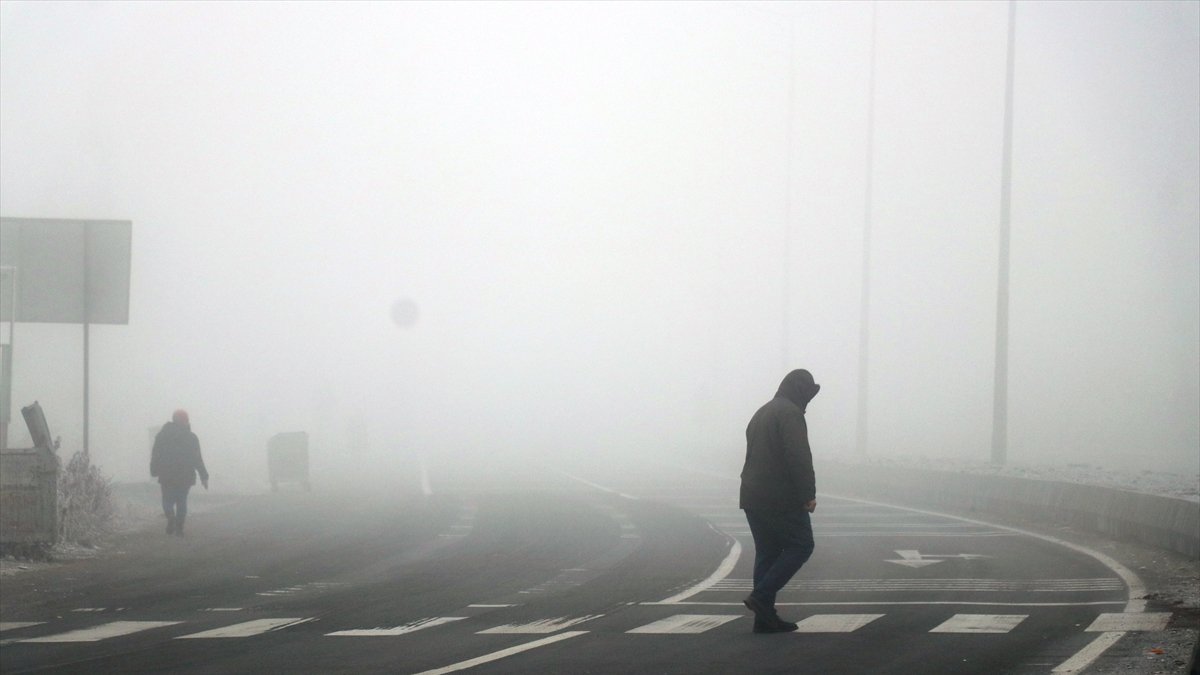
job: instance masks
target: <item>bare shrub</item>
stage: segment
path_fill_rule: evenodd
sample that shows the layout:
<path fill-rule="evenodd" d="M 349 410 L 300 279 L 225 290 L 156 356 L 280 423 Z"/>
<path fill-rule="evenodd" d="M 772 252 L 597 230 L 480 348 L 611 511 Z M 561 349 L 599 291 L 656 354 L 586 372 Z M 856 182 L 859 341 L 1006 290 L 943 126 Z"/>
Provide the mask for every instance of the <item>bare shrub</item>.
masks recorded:
<path fill-rule="evenodd" d="M 76 452 L 59 475 L 58 492 L 60 542 L 90 546 L 100 537 L 113 530 L 116 510 L 112 492 L 112 480 L 102 474 L 98 466 L 91 465 L 88 453 Z"/>

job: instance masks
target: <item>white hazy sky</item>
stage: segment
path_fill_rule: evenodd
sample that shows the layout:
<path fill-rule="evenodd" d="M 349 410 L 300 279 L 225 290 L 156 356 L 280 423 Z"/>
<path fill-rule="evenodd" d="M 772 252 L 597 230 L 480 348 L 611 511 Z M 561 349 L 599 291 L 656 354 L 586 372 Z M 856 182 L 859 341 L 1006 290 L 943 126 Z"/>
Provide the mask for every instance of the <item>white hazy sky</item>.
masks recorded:
<path fill-rule="evenodd" d="M 145 478 L 149 429 L 187 407 L 213 473 L 229 484 L 262 483 L 268 435 L 300 428 L 313 434 L 314 466 L 382 466 L 418 455 L 539 457 L 568 454 L 741 460 L 744 424 L 791 367 L 809 367 L 824 386 L 808 417 L 817 454 L 851 454 L 855 437 L 872 3 L 808 3 L 69 3 L 4 1 L 0 3 L 0 211 L 4 216 L 123 219 L 134 222 L 130 324 L 92 328 L 92 454 L 117 479 Z M 1012 218 L 1009 457 L 1019 462 L 1076 462 L 1197 473 L 1200 454 L 1200 2 L 1019 2 L 1017 8 Z M 991 435 L 1007 2 L 879 3 L 871 257 L 870 453 L 989 458 Z M 20 323 L 15 336 L 14 408 L 39 399 L 68 450 L 82 444 L 81 328 Z M 419 321 L 407 329 L 391 323 L 390 306 L 405 297 L 419 306 Z M 9 440 L 28 442 L 18 422 Z"/>

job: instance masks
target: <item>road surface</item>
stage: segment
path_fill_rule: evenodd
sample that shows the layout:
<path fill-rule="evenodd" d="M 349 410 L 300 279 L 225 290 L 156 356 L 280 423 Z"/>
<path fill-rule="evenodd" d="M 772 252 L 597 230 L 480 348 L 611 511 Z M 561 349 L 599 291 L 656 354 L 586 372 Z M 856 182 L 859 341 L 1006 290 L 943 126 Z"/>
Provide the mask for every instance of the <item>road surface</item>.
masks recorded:
<path fill-rule="evenodd" d="M 779 597 L 780 614 L 801 624 L 797 634 L 757 635 L 741 600 L 749 590 L 754 545 L 736 502 L 737 478 L 668 466 L 633 476 L 595 466 L 469 476 L 434 470 L 412 490 L 286 492 L 238 497 L 192 514 L 185 538 L 167 537 L 159 526 L 122 537 L 118 548 L 94 558 L 5 577 L 0 598 L 0 669 L 7 672 L 607 673 L 1069 673 L 1103 657 L 1103 649 L 1129 630 L 1161 630 L 1168 615 L 1144 610 L 1137 577 L 1116 563 L 1070 544 L 979 522 L 822 495 L 814 519 L 817 547 L 814 556 Z"/>

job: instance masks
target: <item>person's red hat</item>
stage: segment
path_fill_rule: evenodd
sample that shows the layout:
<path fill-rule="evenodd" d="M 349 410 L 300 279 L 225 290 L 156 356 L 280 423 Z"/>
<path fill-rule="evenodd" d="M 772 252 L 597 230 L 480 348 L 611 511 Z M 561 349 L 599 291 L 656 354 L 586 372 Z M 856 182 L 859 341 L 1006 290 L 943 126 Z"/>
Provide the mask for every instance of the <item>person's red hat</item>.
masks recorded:
<path fill-rule="evenodd" d="M 178 409 L 174 411 L 172 417 L 172 421 L 179 424 L 188 425 L 189 423 L 189 418 L 188 413 L 182 409 Z"/>

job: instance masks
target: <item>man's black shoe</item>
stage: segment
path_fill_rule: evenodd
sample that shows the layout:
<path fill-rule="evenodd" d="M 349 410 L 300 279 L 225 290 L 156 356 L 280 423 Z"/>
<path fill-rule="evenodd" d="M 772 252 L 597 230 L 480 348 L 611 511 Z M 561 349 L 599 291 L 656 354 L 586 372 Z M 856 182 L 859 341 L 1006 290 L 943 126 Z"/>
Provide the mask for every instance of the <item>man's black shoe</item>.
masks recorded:
<path fill-rule="evenodd" d="M 762 621 L 756 620 L 752 632 L 761 634 L 768 633 L 783 633 L 796 631 L 798 627 L 797 623 L 788 622 L 777 618 L 773 621 Z"/>

